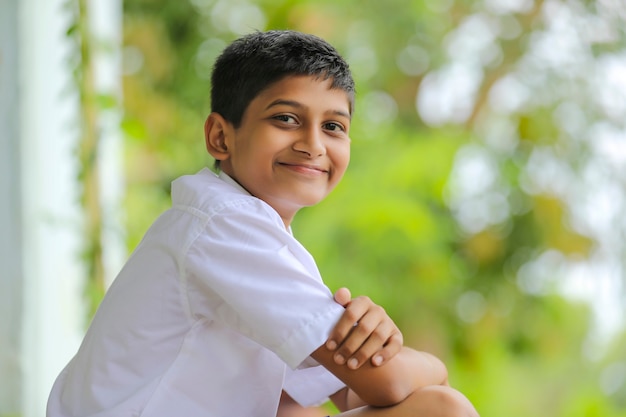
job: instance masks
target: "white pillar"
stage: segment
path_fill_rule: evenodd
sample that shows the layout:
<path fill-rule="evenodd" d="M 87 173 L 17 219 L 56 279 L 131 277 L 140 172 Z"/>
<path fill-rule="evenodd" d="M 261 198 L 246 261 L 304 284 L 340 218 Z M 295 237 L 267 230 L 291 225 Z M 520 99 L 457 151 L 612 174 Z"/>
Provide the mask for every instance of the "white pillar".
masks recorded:
<path fill-rule="evenodd" d="M 45 416 L 45 405 L 54 379 L 75 352 L 82 338 L 86 324 L 83 296 L 86 268 L 81 257 L 83 248 L 77 147 L 80 136 L 79 103 L 71 66 L 78 53 L 73 42 L 65 35 L 73 17 L 66 9 L 67 0 L 14 0 L 19 8 L 19 126 L 20 157 L 17 161 L 22 181 L 22 228 L 23 290 L 21 370 L 22 416 L 27 417 Z M 103 162 L 104 178 L 115 178 L 105 184 L 103 205 L 107 207 L 107 219 L 119 217 L 118 213 L 110 214 L 118 206 L 120 175 L 116 152 L 120 140 L 116 129 L 118 113 L 112 112 L 103 115 Z M 91 0 L 92 16 L 110 20 L 101 25 L 94 25 L 100 37 L 110 36 L 109 43 L 115 47 L 120 39 L 121 0 Z M 103 92 L 117 94 L 119 89 L 118 53 L 109 58 L 97 57 L 97 65 L 108 65 L 108 82 L 96 82 Z M 107 224 L 110 242 L 118 229 L 110 219 Z"/>
<path fill-rule="evenodd" d="M 23 394 L 22 413 L 24 417 L 45 416 L 45 405 L 53 379 L 78 346 L 83 329 L 82 282 L 85 272 L 81 258 L 81 216 L 79 203 L 78 168 L 75 156 L 79 137 L 78 98 L 74 85 L 70 63 L 77 53 L 65 34 L 73 17 L 63 9 L 64 0 L 20 0 L 19 66 L 21 146 L 20 164 L 23 181 L 22 211 L 23 217 L 24 302 L 22 344 L 22 390 Z"/>
<path fill-rule="evenodd" d="M 22 394 L 21 389 L 22 377 L 19 363 L 22 301 L 23 288 L 22 283 L 21 224 L 21 178 L 19 174 L 19 124 L 17 120 L 19 99 L 18 88 L 16 80 L 18 72 L 17 23 L 17 1 L 9 0 L 0 0 L 0 262 L 1 266 L 0 271 L 0 415 L 16 414 L 20 410 Z"/>

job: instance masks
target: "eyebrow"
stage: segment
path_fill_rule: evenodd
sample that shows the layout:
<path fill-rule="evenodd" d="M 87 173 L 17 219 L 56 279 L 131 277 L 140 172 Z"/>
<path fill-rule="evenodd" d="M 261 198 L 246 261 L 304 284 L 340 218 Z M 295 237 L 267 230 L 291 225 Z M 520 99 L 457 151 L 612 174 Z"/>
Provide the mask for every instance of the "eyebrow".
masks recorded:
<path fill-rule="evenodd" d="M 282 99 L 277 99 L 269 104 L 265 109 L 265 111 L 275 106 L 284 105 L 293 107 L 299 109 L 304 109 L 307 107 L 301 103 L 297 101 Z M 339 110 L 331 110 L 330 113 L 347 118 L 347 119 L 351 120 L 351 116 L 349 113 Z"/>

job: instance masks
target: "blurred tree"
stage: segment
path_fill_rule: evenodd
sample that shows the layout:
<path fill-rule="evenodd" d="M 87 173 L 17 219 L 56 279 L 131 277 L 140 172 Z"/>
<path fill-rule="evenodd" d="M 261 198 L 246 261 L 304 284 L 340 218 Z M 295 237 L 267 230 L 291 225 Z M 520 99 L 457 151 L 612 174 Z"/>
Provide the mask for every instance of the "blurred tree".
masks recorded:
<path fill-rule="evenodd" d="M 626 91 L 606 85 L 620 82 L 616 72 L 625 71 L 624 7 L 618 2 L 503 0 L 466 1 L 408 0 L 345 2 L 329 1 L 125 0 L 124 85 L 127 143 L 129 249 L 133 248 L 156 215 L 168 206 L 170 180 L 212 163 L 203 147 L 202 124 L 209 110 L 209 75 L 214 58 L 229 41 L 253 29 L 289 28 L 317 34 L 333 43 L 351 63 L 358 88 L 357 107 L 352 128 L 353 152 L 350 170 L 335 192 L 319 206 L 302 211 L 293 226 L 298 238 L 312 251 L 330 287 L 349 286 L 355 294 L 366 293 L 385 306 L 402 327 L 408 344 L 440 354 L 450 366 L 453 382 L 473 399 L 483 416 L 623 416 L 626 369 L 618 352 L 606 364 L 584 353 L 595 346 L 587 339 L 595 319 L 587 304 L 574 302 L 560 295 L 575 263 L 614 260 L 618 276 L 623 277 L 625 223 L 619 214 L 624 206 L 624 153 L 612 152 L 626 127 Z M 617 339 L 615 351 L 623 352 L 624 340 Z M 588 216 L 599 209 L 604 216 Z"/>

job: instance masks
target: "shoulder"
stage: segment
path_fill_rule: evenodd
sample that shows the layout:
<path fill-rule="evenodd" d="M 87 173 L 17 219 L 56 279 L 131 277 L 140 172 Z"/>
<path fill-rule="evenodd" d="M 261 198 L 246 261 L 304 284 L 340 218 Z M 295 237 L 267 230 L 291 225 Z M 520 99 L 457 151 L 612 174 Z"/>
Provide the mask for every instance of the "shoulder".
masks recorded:
<path fill-rule="evenodd" d="M 233 179 L 222 173 L 216 174 L 206 168 L 195 174 L 182 176 L 172 182 L 172 209 L 186 211 L 196 216 L 208 220 L 217 216 L 224 216 L 263 219 L 284 228 L 282 221 L 276 211 L 263 201 L 251 195 Z"/>
<path fill-rule="evenodd" d="M 258 199 L 252 196 L 234 181 L 224 174 L 216 174 L 206 168 L 195 174 L 181 176 L 172 182 L 172 205 L 175 207 L 192 207 L 204 211 L 211 212 L 222 209 L 225 207 L 234 207 L 244 204 L 256 204 Z"/>

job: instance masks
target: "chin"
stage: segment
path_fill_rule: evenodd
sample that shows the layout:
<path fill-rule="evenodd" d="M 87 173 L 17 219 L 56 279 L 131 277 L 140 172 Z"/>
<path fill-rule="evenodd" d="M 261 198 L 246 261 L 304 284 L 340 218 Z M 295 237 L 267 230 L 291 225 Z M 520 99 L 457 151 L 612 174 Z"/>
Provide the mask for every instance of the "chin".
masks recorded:
<path fill-rule="evenodd" d="M 294 201 L 295 205 L 299 207 L 307 207 L 314 206 L 321 202 L 324 198 L 325 197 L 310 197 L 309 195 L 309 197 L 297 199 L 297 201 Z"/>

